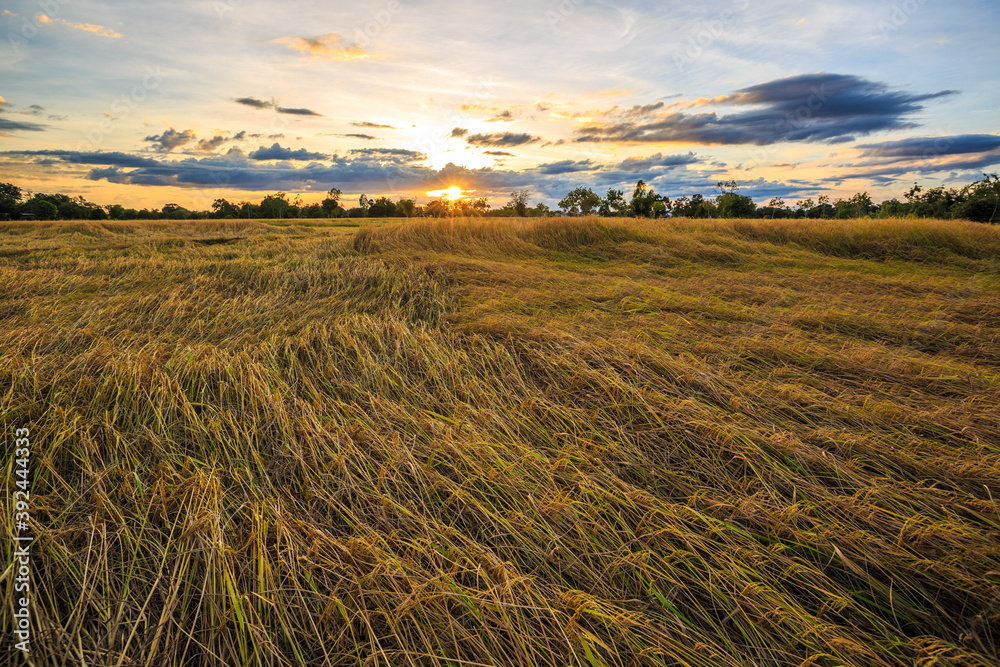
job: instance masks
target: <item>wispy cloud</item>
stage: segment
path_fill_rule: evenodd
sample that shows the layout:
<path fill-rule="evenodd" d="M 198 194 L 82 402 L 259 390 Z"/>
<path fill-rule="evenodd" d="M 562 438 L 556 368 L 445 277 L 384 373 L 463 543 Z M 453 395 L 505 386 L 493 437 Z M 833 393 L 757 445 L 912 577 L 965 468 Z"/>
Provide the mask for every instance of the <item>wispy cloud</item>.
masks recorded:
<path fill-rule="evenodd" d="M 965 135 L 947 135 L 935 137 L 917 137 L 858 146 L 861 158 L 859 162 L 842 165 L 852 170 L 834 178 L 841 180 L 855 178 L 883 178 L 894 180 L 910 174 L 949 173 L 964 170 L 979 170 L 1000 164 L 1000 136 L 985 134 L 969 134 Z"/>
<path fill-rule="evenodd" d="M 390 125 L 374 123 L 375 122 L 369 122 L 351 122 L 350 125 L 356 127 L 363 128 L 378 129 L 382 129 L 397 130 L 398 128 Z"/>
<path fill-rule="evenodd" d="M 51 18 L 47 15 L 41 14 L 36 17 L 36 21 L 41 24 L 59 24 L 77 30 L 93 33 L 103 37 L 114 39 L 121 39 L 123 35 L 109 28 L 103 26 L 87 23 L 79 23 L 71 22 L 58 18 Z"/>
<path fill-rule="evenodd" d="M 17 121 L 9 120 L 4 118 L 0 118 L 0 132 L 11 131 L 25 131 L 38 132 L 45 131 L 46 126 L 38 123 Z"/>
<path fill-rule="evenodd" d="M 505 123 L 516 122 L 518 120 L 512 112 L 512 111 L 508 109 L 503 111 L 491 118 L 484 120 L 488 123 L 505 122 Z"/>
<path fill-rule="evenodd" d="M 274 41 L 302 54 L 319 59 L 338 61 L 350 61 L 369 57 L 368 53 L 362 48 L 355 44 L 345 44 L 342 36 L 335 33 L 328 34 L 312 38 L 290 36 L 280 38 Z"/>
<path fill-rule="evenodd" d="M 474 146 L 499 147 L 514 147 L 534 143 L 541 141 L 541 137 L 534 136 L 526 133 L 514 133 L 507 132 L 503 133 L 486 133 L 472 134 L 465 137 L 467 143 Z M 456 136 L 453 131 L 452 136 Z"/>
<path fill-rule="evenodd" d="M 421 152 L 404 149 L 378 148 L 367 148 L 363 149 L 351 149 L 348 154 L 356 158 L 361 157 L 386 162 L 404 164 L 408 164 L 422 161 L 427 159 L 427 155 Z"/>
<path fill-rule="evenodd" d="M 311 109 L 303 108 L 290 108 L 280 106 L 277 101 L 273 99 L 268 101 L 261 100 L 253 97 L 245 97 L 241 98 L 236 98 L 234 101 L 242 105 L 257 109 L 272 109 L 279 113 L 292 115 L 311 116 L 321 116 L 323 115 Z"/>
<path fill-rule="evenodd" d="M 862 145 L 857 147 L 863 151 L 862 157 L 893 158 L 904 159 L 938 157 L 938 156 L 988 152 L 997 150 L 1000 146 L 1000 136 L 988 134 L 976 134 L 972 135 L 962 135 L 931 137 L 914 137 L 901 140 Z"/>

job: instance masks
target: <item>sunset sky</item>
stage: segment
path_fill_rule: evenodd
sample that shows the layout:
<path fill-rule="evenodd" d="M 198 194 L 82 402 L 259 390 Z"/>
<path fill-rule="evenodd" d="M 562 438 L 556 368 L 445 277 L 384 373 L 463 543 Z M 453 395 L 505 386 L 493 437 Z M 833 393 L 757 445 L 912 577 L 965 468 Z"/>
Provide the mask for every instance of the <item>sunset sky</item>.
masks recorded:
<path fill-rule="evenodd" d="M 168 202 L 205 210 L 216 197 L 255 200 L 280 190 L 316 203 L 330 187 L 339 187 L 348 201 L 360 195 L 417 196 L 454 185 L 502 205 L 512 190 L 530 189 L 532 201 L 553 205 L 575 186 L 630 189 L 641 178 L 666 195 L 713 194 L 716 181 L 734 179 L 759 202 L 779 195 L 790 201 L 825 193 L 835 198 L 867 190 L 878 200 L 902 196 L 915 180 L 927 186 L 966 184 L 1000 168 L 1000 4 L 995 0 L 908 0 L 805 3 L 791 0 L 657 1 L 535 0 L 482 3 L 411 0 L 348 2 L 225 0 L 118 1 L 68 0 L 6 1 L 0 14 L 0 178 L 28 190 L 82 195 L 95 203 L 158 207 Z"/>

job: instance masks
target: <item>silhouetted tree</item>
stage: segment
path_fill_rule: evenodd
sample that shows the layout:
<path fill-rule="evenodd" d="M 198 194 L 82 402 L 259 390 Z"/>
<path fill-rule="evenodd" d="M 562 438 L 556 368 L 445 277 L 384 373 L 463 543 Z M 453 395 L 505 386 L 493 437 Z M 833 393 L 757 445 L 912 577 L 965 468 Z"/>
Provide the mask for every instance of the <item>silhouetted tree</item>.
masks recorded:
<path fill-rule="evenodd" d="M 599 214 L 603 216 L 609 216 L 613 215 L 618 216 L 622 215 L 628 210 L 628 204 L 624 197 L 624 191 L 615 189 L 609 189 L 606 195 L 601 201 L 599 209 Z"/>
<path fill-rule="evenodd" d="M 572 191 L 562 200 L 559 203 L 560 208 L 568 210 L 578 209 L 583 215 L 590 215 L 594 210 L 600 206 L 602 200 L 591 188 L 579 187 Z"/>
<path fill-rule="evenodd" d="M 632 215 L 636 217 L 648 217 L 652 215 L 653 211 L 653 203 L 658 200 L 655 192 L 643 180 L 639 180 L 633 193 L 630 205 Z"/>
<path fill-rule="evenodd" d="M 212 205 L 213 217 L 218 218 L 235 218 L 239 217 L 240 211 L 236 205 L 223 198 L 219 198 L 214 201 Z"/>
<path fill-rule="evenodd" d="M 286 192 L 279 192 L 267 196 L 263 199 L 259 207 L 262 215 L 266 218 L 281 219 L 285 217 L 285 213 L 289 209 L 291 205 L 287 198 Z"/>
<path fill-rule="evenodd" d="M 757 207 L 751 197 L 739 194 L 739 187 L 736 180 L 718 182 L 717 187 L 720 193 L 716 200 L 719 218 L 749 218 L 755 215 Z"/>
<path fill-rule="evenodd" d="M 326 197 L 321 204 L 322 209 L 327 217 L 337 217 L 343 209 L 341 207 L 339 203 L 342 193 L 338 188 L 331 188 L 328 192 Z"/>
<path fill-rule="evenodd" d="M 505 207 L 510 209 L 517 217 L 526 217 L 528 208 L 528 199 L 530 195 L 530 190 L 519 190 L 511 193 L 509 201 Z"/>

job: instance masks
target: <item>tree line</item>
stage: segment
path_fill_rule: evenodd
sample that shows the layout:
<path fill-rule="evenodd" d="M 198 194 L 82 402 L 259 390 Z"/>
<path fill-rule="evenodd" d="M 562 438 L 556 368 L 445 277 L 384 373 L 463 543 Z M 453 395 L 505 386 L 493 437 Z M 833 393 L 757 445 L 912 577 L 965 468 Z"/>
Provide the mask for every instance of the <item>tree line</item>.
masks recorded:
<path fill-rule="evenodd" d="M 741 194 L 738 182 L 733 180 L 717 182 L 715 197 L 706 197 L 701 194 L 671 198 L 657 193 L 642 180 L 638 181 L 630 200 L 626 200 L 624 191 L 610 188 L 603 198 L 590 188 L 578 187 L 558 203 L 561 209 L 571 215 L 624 216 L 635 217 L 740 218 L 880 218 L 913 216 L 946 219 L 965 219 L 981 222 L 997 222 L 1000 205 L 1000 177 L 984 174 L 984 179 L 959 188 L 940 187 L 925 189 L 916 183 L 904 196 L 905 201 L 894 198 L 876 204 L 867 192 L 858 193 L 849 198 L 832 201 L 827 195 L 799 200 L 793 207 L 780 197 L 773 198 L 765 205 L 758 205 L 750 196 Z"/>
<path fill-rule="evenodd" d="M 358 206 L 347 208 L 341 204 L 342 192 L 332 187 L 320 203 L 307 205 L 297 195 L 290 199 L 284 191 L 268 195 L 257 203 L 246 201 L 232 202 L 223 198 L 215 199 L 210 210 L 194 211 L 170 202 L 159 209 L 135 209 L 116 204 L 102 206 L 85 200 L 82 196 L 72 197 L 63 194 L 27 193 L 11 183 L 0 183 L 0 219 L 17 219 L 26 213 L 38 220 L 63 220 L 250 219 L 447 217 L 451 216 L 526 217 L 553 215 L 589 215 L 631 217 L 741 218 L 879 218 L 912 216 L 945 219 L 963 219 L 992 223 L 1000 220 L 1000 176 L 985 174 L 983 179 L 960 188 L 924 188 L 916 183 L 904 196 L 905 201 L 894 198 L 876 204 L 866 191 L 833 202 L 827 195 L 799 200 L 793 207 L 780 197 L 773 198 L 765 205 L 759 205 L 749 196 L 741 193 L 737 181 L 719 181 L 713 196 L 694 194 L 671 198 L 657 193 L 641 179 L 628 199 L 624 191 L 612 188 L 602 197 L 590 188 L 576 187 L 559 202 L 559 210 L 552 210 L 542 202 L 530 207 L 528 190 L 514 191 L 502 207 L 492 208 L 487 198 L 438 199 L 419 206 L 414 199 L 360 196 Z"/>

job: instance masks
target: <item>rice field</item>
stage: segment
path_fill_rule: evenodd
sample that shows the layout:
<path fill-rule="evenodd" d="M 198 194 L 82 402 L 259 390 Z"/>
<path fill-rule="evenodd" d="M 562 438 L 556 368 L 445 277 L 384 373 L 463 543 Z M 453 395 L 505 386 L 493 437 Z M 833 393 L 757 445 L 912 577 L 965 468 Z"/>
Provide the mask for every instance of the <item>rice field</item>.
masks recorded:
<path fill-rule="evenodd" d="M 32 432 L 32 659 L 34 665 L 141 666 L 233 665 L 788 666 L 792 667 L 987 666 L 1000 660 L 1000 227 L 953 221 L 651 221 L 580 218 L 415 220 L 344 226 L 256 222 L 1 223 L 0 233 L 0 420 L 6 437 L 1 522 L 14 535 L 14 428 Z M 13 635 L 13 566 L 4 565 L 0 633 Z"/>

